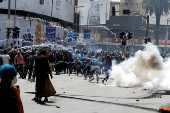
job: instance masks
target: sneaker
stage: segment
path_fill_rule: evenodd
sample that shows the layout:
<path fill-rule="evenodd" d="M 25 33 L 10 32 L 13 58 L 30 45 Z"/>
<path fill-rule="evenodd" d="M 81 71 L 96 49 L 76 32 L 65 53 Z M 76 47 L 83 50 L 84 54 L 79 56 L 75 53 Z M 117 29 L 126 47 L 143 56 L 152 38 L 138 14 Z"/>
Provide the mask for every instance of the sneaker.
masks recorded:
<path fill-rule="evenodd" d="M 90 82 L 95 79 L 93 78 L 92 78 L 88 81 Z"/>
<path fill-rule="evenodd" d="M 82 79 L 85 80 L 87 80 L 87 78 Z"/>
<path fill-rule="evenodd" d="M 105 85 L 107 85 L 107 81 L 106 80 L 102 80 L 102 83 Z"/>
<path fill-rule="evenodd" d="M 104 80 L 104 85 L 107 85 L 107 81 Z"/>

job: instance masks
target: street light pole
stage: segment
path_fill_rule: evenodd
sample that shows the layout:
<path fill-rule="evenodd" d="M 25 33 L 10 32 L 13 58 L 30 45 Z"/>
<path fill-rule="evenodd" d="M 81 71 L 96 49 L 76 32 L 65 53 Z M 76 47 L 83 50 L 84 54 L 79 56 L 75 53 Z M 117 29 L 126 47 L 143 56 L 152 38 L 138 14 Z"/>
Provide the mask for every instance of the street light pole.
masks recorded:
<path fill-rule="evenodd" d="M 107 4 L 111 4 L 110 3 L 106 3 L 106 12 L 105 19 L 107 20 L 108 13 L 107 12 Z M 110 13 L 109 14 L 110 16 Z"/>
<path fill-rule="evenodd" d="M 88 29 L 89 17 L 89 11 L 94 7 L 99 6 L 97 5 L 102 6 L 103 4 L 98 5 L 100 4 L 95 5 L 97 6 L 92 6 L 88 11 L 87 24 L 87 29 Z"/>
<path fill-rule="evenodd" d="M 92 8 L 97 6 L 92 6 L 88 11 L 87 24 L 87 29 L 88 29 L 89 17 L 89 12 L 91 8 L 92 10 Z"/>
<path fill-rule="evenodd" d="M 89 11 L 94 7 L 98 6 L 102 6 L 103 4 L 98 5 L 100 4 L 95 5 L 97 6 L 92 6 L 88 11 L 87 24 L 87 31 L 88 29 L 89 17 Z M 86 40 L 86 46 L 87 44 L 87 38 Z"/>

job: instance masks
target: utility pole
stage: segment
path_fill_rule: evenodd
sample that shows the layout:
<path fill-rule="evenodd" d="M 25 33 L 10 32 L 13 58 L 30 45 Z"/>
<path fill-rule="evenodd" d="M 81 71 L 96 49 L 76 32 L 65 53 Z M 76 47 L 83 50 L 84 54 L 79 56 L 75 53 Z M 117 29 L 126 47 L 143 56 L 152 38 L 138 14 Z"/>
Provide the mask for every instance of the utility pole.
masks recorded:
<path fill-rule="evenodd" d="M 15 0 L 15 11 L 14 22 L 14 26 L 16 26 L 16 1 L 18 0 Z"/>
<path fill-rule="evenodd" d="M 14 23 L 14 27 L 16 27 L 16 4 L 17 0 L 15 0 L 15 10 Z M 13 48 L 14 46 L 14 38 L 17 38 L 15 37 L 13 35 Z M 17 39 L 17 40 L 18 40 L 19 39 Z M 17 41 L 17 43 L 18 43 L 18 42 Z"/>
<path fill-rule="evenodd" d="M 168 28 L 168 23 L 170 18 L 168 18 L 167 21 L 167 37 L 165 39 L 165 46 L 164 51 L 164 55 L 166 55 L 166 48 L 168 37 L 169 33 Z"/>
<path fill-rule="evenodd" d="M 146 18 L 147 22 L 146 33 L 146 38 L 148 42 L 148 33 L 149 21 L 149 16 L 148 14 Z"/>
<path fill-rule="evenodd" d="M 51 13 L 51 21 L 52 23 L 52 19 L 53 7 L 53 0 L 52 0 L 52 4 Z"/>
<path fill-rule="evenodd" d="M 10 8 L 11 0 L 8 0 L 8 21 L 10 18 Z M 9 40 L 10 28 L 7 28 L 7 44 L 5 45 L 9 45 Z"/>
<path fill-rule="evenodd" d="M 125 41 L 127 42 L 128 37 L 126 28 L 125 30 Z M 126 45 L 124 45 L 124 58 L 126 58 Z"/>
<path fill-rule="evenodd" d="M 132 53 L 133 53 L 134 41 L 134 36 L 135 36 L 134 32 L 135 28 L 133 26 L 133 34 L 132 47 Z"/>

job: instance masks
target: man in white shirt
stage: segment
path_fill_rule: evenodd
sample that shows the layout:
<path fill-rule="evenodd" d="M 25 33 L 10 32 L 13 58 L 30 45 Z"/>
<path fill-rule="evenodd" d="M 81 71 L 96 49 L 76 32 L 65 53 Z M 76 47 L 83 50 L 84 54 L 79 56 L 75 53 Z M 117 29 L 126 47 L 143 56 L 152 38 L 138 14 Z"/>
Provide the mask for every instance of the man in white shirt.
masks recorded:
<path fill-rule="evenodd" d="M 4 52 L 4 56 L 3 54 L 2 57 L 4 65 L 11 64 L 10 61 L 10 56 L 8 55 L 6 49 Z"/>

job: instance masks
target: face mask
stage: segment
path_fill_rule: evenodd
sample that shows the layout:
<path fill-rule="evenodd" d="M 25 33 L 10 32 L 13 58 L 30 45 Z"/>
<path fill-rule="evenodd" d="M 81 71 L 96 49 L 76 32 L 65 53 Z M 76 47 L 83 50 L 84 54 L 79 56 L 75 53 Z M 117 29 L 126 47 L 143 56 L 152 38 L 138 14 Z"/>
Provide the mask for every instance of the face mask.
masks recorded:
<path fill-rule="evenodd" d="M 15 85 L 17 82 L 17 77 L 16 77 L 12 80 L 11 85 Z"/>

